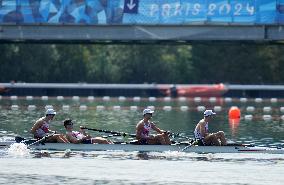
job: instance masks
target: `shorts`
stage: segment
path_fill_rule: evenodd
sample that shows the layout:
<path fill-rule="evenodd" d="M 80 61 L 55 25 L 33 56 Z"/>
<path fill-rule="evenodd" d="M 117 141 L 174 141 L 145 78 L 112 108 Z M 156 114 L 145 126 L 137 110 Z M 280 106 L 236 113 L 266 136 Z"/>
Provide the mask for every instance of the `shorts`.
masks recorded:
<path fill-rule="evenodd" d="M 204 140 L 202 139 L 197 139 L 196 138 L 195 143 L 197 143 L 198 146 L 206 146 Z"/>
<path fill-rule="evenodd" d="M 88 140 L 84 140 L 83 139 L 82 144 L 92 144 L 92 140 L 90 139 L 86 139 Z"/>
<path fill-rule="evenodd" d="M 139 139 L 138 142 L 139 145 L 148 145 L 147 139 Z"/>

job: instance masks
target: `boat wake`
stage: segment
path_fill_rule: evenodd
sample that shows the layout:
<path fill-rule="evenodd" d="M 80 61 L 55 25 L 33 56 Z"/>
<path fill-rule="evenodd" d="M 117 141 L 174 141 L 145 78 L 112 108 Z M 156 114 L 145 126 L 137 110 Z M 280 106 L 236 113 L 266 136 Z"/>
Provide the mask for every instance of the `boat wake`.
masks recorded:
<path fill-rule="evenodd" d="M 26 147 L 28 146 L 23 143 L 13 143 L 13 145 L 12 143 L 8 149 L 8 155 L 15 156 L 25 156 L 30 154 L 30 149 L 29 149 Z"/>

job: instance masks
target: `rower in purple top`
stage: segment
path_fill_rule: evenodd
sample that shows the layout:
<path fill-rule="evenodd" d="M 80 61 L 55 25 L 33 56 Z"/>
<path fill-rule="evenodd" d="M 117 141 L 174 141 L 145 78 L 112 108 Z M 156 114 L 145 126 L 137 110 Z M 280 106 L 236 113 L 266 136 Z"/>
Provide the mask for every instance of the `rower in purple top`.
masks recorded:
<path fill-rule="evenodd" d="M 143 119 L 140 121 L 139 122 L 136 127 L 136 137 L 138 141 L 139 144 L 155 144 L 170 145 L 171 143 L 167 132 L 159 128 L 152 122 L 149 120 L 152 118 L 152 114 L 155 112 L 150 109 L 144 109 L 143 112 Z M 151 129 L 152 129 L 159 133 L 160 134 L 154 135 L 150 135 L 150 133 Z"/>
<path fill-rule="evenodd" d="M 198 124 L 196 126 L 194 132 L 195 140 L 197 141 L 198 145 L 204 146 L 208 146 L 212 145 L 217 146 L 226 145 L 226 141 L 225 136 L 223 131 L 219 131 L 215 133 L 209 133 L 208 130 L 208 126 L 209 120 L 210 122 L 215 114 L 216 116 L 216 113 L 211 110 L 205 110 L 204 114 L 204 118 L 200 120 Z"/>

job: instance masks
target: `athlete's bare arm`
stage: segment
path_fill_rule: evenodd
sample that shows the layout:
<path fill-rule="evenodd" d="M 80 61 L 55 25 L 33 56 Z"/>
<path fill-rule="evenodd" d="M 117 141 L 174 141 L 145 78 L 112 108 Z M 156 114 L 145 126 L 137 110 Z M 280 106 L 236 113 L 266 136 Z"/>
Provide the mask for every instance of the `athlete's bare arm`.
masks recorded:
<path fill-rule="evenodd" d="M 165 132 L 166 131 L 162 130 L 156 126 L 153 122 L 151 122 L 151 126 L 153 129 L 154 130 L 159 133 L 161 134 Z"/>
<path fill-rule="evenodd" d="M 137 140 L 142 139 L 141 137 L 143 130 L 143 124 L 141 121 L 137 124 L 136 129 L 136 139 L 139 139 Z"/>
<path fill-rule="evenodd" d="M 205 137 L 209 134 L 206 132 L 205 125 L 206 124 L 204 120 L 201 120 L 199 123 L 200 128 L 200 132 L 202 136 L 203 137 Z"/>
<path fill-rule="evenodd" d="M 31 129 L 31 133 L 34 134 L 35 134 L 36 130 L 40 128 L 43 124 L 43 120 L 41 119 L 37 120 L 36 122 Z"/>

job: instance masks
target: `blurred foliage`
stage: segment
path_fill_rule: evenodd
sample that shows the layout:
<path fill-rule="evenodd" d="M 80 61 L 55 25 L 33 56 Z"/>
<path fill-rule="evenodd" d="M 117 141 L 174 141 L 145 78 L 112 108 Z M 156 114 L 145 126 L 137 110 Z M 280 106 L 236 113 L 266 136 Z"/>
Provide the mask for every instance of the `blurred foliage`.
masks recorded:
<path fill-rule="evenodd" d="M 201 44 L 181 45 L 110 45 L 48 44 L 1 44 L 0 47 L 0 82 L 20 81 L 25 82 L 40 82 L 75 83 L 79 82 L 94 83 L 172 83 L 183 84 L 206 83 L 257 84 L 282 84 L 284 79 L 284 46 L 280 45 L 265 45 L 232 43 L 218 44 L 206 43 Z"/>

